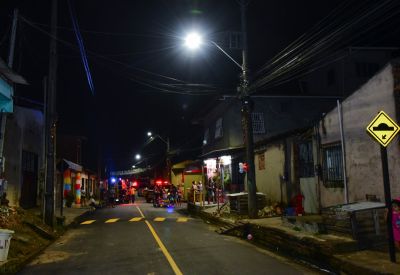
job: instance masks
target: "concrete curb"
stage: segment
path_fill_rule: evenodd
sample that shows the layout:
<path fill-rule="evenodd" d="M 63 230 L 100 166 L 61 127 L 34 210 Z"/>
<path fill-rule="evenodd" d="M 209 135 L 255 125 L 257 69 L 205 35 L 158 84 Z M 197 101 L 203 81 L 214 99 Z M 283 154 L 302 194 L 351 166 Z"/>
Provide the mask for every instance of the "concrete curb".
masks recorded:
<path fill-rule="evenodd" d="M 373 274 L 377 275 L 398 274 L 396 273 L 384 272 L 363 266 L 363 263 L 355 263 L 346 259 L 341 253 L 351 253 L 357 251 L 356 243 L 327 242 L 317 241 L 310 237 L 299 237 L 284 230 L 274 227 L 269 227 L 250 223 L 244 228 L 250 232 L 237 232 L 241 229 L 232 231 L 230 235 L 238 237 L 242 237 L 248 233 L 252 233 L 253 237 L 252 242 L 256 245 L 274 252 L 285 257 L 289 257 L 298 262 L 330 271 L 339 274 L 359 274 L 368 275 Z M 233 223 L 198 209 L 188 206 L 188 212 L 193 215 L 197 216 L 218 226 L 226 226 L 233 225 Z"/>

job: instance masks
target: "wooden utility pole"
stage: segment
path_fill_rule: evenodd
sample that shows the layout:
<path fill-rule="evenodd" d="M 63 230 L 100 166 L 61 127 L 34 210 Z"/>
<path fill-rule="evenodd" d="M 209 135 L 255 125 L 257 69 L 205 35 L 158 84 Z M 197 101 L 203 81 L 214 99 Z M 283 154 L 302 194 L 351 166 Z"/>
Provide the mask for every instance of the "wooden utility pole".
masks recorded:
<path fill-rule="evenodd" d="M 242 116 L 242 126 L 244 142 L 246 153 L 246 160 L 248 169 L 247 172 L 248 205 L 248 213 L 250 218 L 257 218 L 257 208 L 256 185 L 255 175 L 254 158 L 253 130 L 252 119 L 253 103 L 250 98 L 249 91 L 248 69 L 247 64 L 247 41 L 246 18 L 246 5 L 243 0 L 241 2 L 241 16 L 242 38 L 242 71 L 240 87 L 240 97 L 242 104 L 241 110 Z"/>
<path fill-rule="evenodd" d="M 56 43 L 57 35 L 57 20 L 58 0 L 52 0 L 51 27 L 50 50 L 48 83 L 46 93 L 46 113 L 45 120 L 46 160 L 47 158 L 46 167 L 45 196 L 44 201 L 45 205 L 44 210 L 44 219 L 46 224 L 50 226 L 54 226 L 55 215 L 55 185 L 56 177 L 55 152 L 56 154 L 55 145 L 56 123 L 56 89 L 57 67 L 57 47 Z"/>

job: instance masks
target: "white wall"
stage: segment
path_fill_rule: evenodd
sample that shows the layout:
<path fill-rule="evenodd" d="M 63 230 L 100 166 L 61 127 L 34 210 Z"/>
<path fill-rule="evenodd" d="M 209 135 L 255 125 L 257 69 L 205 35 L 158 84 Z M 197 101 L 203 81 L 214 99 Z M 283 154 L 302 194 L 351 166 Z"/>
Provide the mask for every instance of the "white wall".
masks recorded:
<path fill-rule="evenodd" d="M 379 72 L 372 78 L 349 97 L 342 104 L 343 122 L 346 152 L 346 162 L 349 196 L 349 202 L 364 201 L 366 194 L 374 194 L 384 202 L 384 197 L 380 151 L 380 145 L 371 138 L 366 132 L 366 127 L 372 120 L 380 110 L 384 111 L 394 120 L 396 120 L 396 113 L 393 94 L 394 86 L 394 82 L 392 70 L 392 65 L 387 65 L 384 69 Z M 392 197 L 396 197 L 400 196 L 400 157 L 399 138 L 397 136 L 388 147 L 389 169 Z M 324 117 L 324 122 L 326 133 L 321 130 L 321 143 L 324 144 L 340 141 L 340 133 L 337 110 L 336 108 Z M 339 188 L 327 188 L 321 185 L 321 202 L 323 207 L 343 203 L 344 201 L 343 189 Z"/>
<path fill-rule="evenodd" d="M 272 203 L 281 201 L 281 180 L 284 173 L 284 163 L 285 159 L 284 152 L 284 148 L 282 144 L 273 144 L 267 146 L 264 152 L 256 153 L 255 156 L 255 163 L 256 181 L 258 192 L 266 193 L 267 200 Z M 259 163 L 258 154 L 264 154 L 265 160 L 265 169 L 260 171 L 259 167 Z M 284 201 L 287 199 L 285 194 L 282 196 Z"/>

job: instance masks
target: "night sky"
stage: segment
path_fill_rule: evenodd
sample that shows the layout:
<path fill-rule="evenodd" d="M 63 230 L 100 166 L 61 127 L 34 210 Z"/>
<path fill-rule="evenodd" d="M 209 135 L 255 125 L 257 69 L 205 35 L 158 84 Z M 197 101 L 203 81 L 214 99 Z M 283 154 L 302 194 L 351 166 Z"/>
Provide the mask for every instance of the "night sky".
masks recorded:
<path fill-rule="evenodd" d="M 189 30 L 196 29 L 205 37 L 223 44 L 225 31 L 240 31 L 240 6 L 236 0 L 154 0 L 139 1 L 119 0 L 71 0 L 84 42 L 94 85 L 94 95 L 90 90 L 73 30 L 67 0 L 59 0 L 58 56 L 59 60 L 57 96 L 58 128 L 59 133 L 85 136 L 89 139 L 85 144 L 85 165 L 94 168 L 99 149 L 103 159 L 117 169 L 128 169 L 134 162 L 134 154 L 140 150 L 147 139 L 146 134 L 148 130 L 171 138 L 171 148 L 200 146 L 203 128 L 192 123 L 194 117 L 220 94 L 235 94 L 240 70 L 214 47 L 206 46 L 196 53 L 191 53 L 182 46 L 182 39 Z M 282 0 L 278 1 L 250 0 L 248 6 L 248 29 L 249 67 L 253 73 L 297 38 L 308 31 L 343 2 L 347 3 L 348 7 L 338 20 L 337 26 L 360 11 L 361 7 L 374 7 L 378 1 L 352 1 Z M 25 77 L 31 85 L 17 88 L 17 96 L 43 102 L 43 78 L 48 72 L 49 30 L 51 0 L 34 1 L 30 0 L 0 0 L 0 56 L 7 61 L 9 37 L 13 8 L 18 7 L 23 20 L 19 22 L 14 69 Z M 359 45 L 376 46 L 398 46 L 398 20 L 393 17 L 386 20 L 357 39 L 351 39 L 351 34 L 343 37 L 348 39 L 338 47 Z M 240 62 L 241 51 L 227 48 L 228 53 Z M 359 29 L 367 29 L 369 25 L 366 21 Z M 194 86 L 190 84 L 203 84 L 208 86 Z M 333 30 L 320 28 L 327 33 Z M 354 36 L 360 30 L 354 29 Z M 153 149 L 160 150 L 160 144 Z M 386 19 L 384 14 L 378 18 Z"/>

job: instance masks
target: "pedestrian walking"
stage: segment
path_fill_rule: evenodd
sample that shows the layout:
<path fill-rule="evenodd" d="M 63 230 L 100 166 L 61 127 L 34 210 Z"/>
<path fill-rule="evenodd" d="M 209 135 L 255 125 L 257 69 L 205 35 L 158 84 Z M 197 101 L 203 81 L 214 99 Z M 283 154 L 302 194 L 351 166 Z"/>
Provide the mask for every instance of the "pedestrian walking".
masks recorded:
<path fill-rule="evenodd" d="M 183 198 L 183 187 L 182 185 L 178 185 L 177 194 L 177 206 L 181 206 L 181 202 Z"/>
<path fill-rule="evenodd" d="M 400 196 L 399 198 L 392 200 L 392 224 L 394 240 L 396 248 L 400 251 Z"/>
<path fill-rule="evenodd" d="M 214 190 L 215 192 L 215 186 L 214 182 L 212 178 L 209 178 L 207 186 L 207 200 L 209 205 L 211 200 L 212 203 L 215 203 L 215 195 Z"/>
<path fill-rule="evenodd" d="M 198 192 L 198 197 L 200 204 L 200 206 L 203 206 L 204 202 L 203 201 L 203 186 L 202 181 L 199 181 L 197 186 Z"/>
<path fill-rule="evenodd" d="M 130 197 L 130 203 L 135 203 L 135 198 L 136 190 L 132 185 L 130 189 L 130 195 L 129 193 Z"/>

